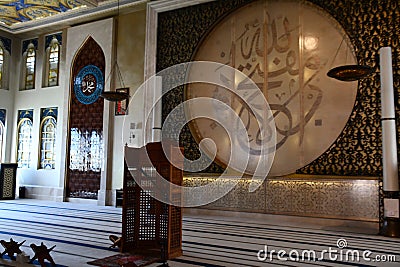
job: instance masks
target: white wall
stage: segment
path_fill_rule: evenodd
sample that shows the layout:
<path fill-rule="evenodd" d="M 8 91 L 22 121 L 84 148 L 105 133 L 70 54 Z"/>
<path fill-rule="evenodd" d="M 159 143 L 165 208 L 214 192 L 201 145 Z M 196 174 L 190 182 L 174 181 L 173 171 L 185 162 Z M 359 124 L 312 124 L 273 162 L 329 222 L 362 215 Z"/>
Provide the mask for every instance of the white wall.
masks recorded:
<path fill-rule="evenodd" d="M 130 88 L 130 95 L 133 96 L 138 88 L 144 82 L 144 62 L 145 40 L 145 32 L 146 12 L 143 10 L 133 13 L 120 16 L 118 24 L 117 44 L 118 54 L 118 64 L 120 68 L 124 84 Z M 127 115 L 123 116 L 116 116 L 115 120 L 113 138 L 114 142 L 113 149 L 113 158 L 112 162 L 113 170 L 112 174 L 113 176 L 112 189 L 118 189 L 123 187 L 123 175 L 124 157 L 123 153 L 125 144 L 135 147 L 140 147 L 142 143 L 142 133 L 141 129 L 136 127 L 142 122 L 143 112 L 143 106 L 140 102 L 139 105 L 131 105 Z M 135 123 L 136 128 L 130 131 L 135 137 L 129 139 L 129 132 L 123 132 L 123 124 Z M 118 78 L 115 85 L 120 86 Z"/>
<path fill-rule="evenodd" d="M 0 34 L 4 37 L 11 39 L 11 53 L 9 63 L 9 75 L 8 82 L 9 80 L 8 90 L 0 89 L 0 109 L 6 109 L 6 120 L 5 125 L 6 131 L 5 140 L 4 155 L 3 162 L 8 162 L 15 163 L 15 158 L 11 154 L 11 149 L 13 144 L 12 139 L 13 135 L 14 97 L 16 85 L 16 81 L 18 78 L 18 73 L 16 70 L 16 65 L 18 65 L 19 55 L 18 49 L 20 40 L 9 35 L 9 34 L 1 32 Z"/>
<path fill-rule="evenodd" d="M 5 132 L 5 142 L 3 143 L 4 147 L 4 155 L 3 162 L 15 162 L 14 158 L 10 158 L 11 148 L 11 138 L 13 131 L 13 120 L 14 98 L 14 92 L 10 90 L 6 90 L 0 89 L 0 108 L 6 110 Z"/>
<path fill-rule="evenodd" d="M 16 139 L 18 110 L 33 109 L 33 143 L 31 157 L 31 168 L 27 169 L 23 168 L 18 168 L 17 173 L 17 185 L 24 185 L 30 187 L 44 186 L 56 189 L 62 193 L 63 182 L 60 178 L 60 173 L 64 166 L 60 164 L 60 155 L 63 149 L 61 140 L 65 137 L 62 131 L 61 123 L 63 119 L 63 114 L 62 110 L 66 108 L 62 96 L 67 87 L 62 77 L 65 75 L 65 50 L 64 33 L 61 49 L 59 86 L 49 87 L 42 87 L 42 71 L 44 71 L 44 67 L 43 63 L 45 55 L 45 35 L 38 36 L 38 47 L 36 61 L 36 66 L 35 89 L 22 91 L 19 90 L 21 87 L 19 74 L 22 69 L 22 39 L 15 43 L 15 49 L 13 53 L 16 58 L 13 60 L 14 76 L 11 80 L 12 85 L 11 88 L 15 92 L 14 111 L 12 119 L 12 137 L 6 140 L 11 143 L 11 153 L 10 160 L 16 163 Z M 40 114 L 41 108 L 46 108 L 49 107 L 58 107 L 56 148 L 56 162 L 55 169 L 38 169 L 39 157 Z"/>

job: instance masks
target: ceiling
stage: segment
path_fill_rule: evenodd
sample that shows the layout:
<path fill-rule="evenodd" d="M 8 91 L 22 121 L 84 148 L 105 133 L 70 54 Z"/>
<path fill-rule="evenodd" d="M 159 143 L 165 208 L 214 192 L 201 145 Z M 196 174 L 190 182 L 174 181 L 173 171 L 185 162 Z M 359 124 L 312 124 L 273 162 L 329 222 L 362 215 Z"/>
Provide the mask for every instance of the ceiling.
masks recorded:
<path fill-rule="evenodd" d="M 116 15 L 120 12 L 124 12 L 137 8 L 141 3 L 142 9 L 147 0 L 0 0 L 0 30 L 15 34 L 24 33 L 35 30 L 43 30 L 51 28 L 58 28 L 108 16 Z"/>

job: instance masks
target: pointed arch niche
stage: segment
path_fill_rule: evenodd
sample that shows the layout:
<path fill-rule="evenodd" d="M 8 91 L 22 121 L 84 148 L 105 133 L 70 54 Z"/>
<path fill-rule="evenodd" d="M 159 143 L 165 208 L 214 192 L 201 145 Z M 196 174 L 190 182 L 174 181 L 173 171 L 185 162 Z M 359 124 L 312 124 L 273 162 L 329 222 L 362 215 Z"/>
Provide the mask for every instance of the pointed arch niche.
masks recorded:
<path fill-rule="evenodd" d="M 101 47 L 90 35 L 76 53 L 71 68 L 69 114 L 67 162 L 66 197 L 71 198 L 98 199 L 98 192 L 100 189 L 101 179 L 101 175 L 104 157 L 103 148 L 104 148 L 103 131 L 104 100 L 98 96 L 104 88 L 105 62 L 105 56 Z"/>
<path fill-rule="evenodd" d="M 112 103 L 95 98 L 93 104 L 84 104 L 77 100 L 74 85 L 75 79 L 83 68 L 95 70 L 97 76 L 110 73 L 113 58 L 115 25 L 113 18 L 101 20 L 68 28 L 65 34 L 65 65 L 68 69 L 64 71 L 66 76 L 64 81 L 60 80 L 61 86 L 64 82 L 69 88 L 64 91 L 64 108 L 60 112 L 60 119 L 58 124 L 62 126 L 62 134 L 67 138 L 60 138 L 62 149 L 59 156 L 60 160 L 60 166 L 66 166 L 60 169 L 60 187 L 62 188 L 64 201 L 96 204 L 101 206 L 112 205 L 112 178 L 112 157 L 107 157 L 112 150 L 114 114 Z M 71 157 L 72 137 L 77 136 L 87 143 L 89 139 L 82 139 L 87 130 L 91 142 L 103 143 L 95 147 L 93 153 L 97 155 L 102 154 L 101 161 L 97 161 L 97 167 L 90 165 L 90 169 L 86 167 L 80 170 L 71 165 Z M 104 79 L 104 88 L 109 88 L 111 79 Z M 92 136 L 92 129 L 98 132 Z M 103 131 L 101 136 L 98 131 Z M 81 137 L 75 133 L 81 133 Z M 81 73 L 81 77 L 86 76 Z"/>

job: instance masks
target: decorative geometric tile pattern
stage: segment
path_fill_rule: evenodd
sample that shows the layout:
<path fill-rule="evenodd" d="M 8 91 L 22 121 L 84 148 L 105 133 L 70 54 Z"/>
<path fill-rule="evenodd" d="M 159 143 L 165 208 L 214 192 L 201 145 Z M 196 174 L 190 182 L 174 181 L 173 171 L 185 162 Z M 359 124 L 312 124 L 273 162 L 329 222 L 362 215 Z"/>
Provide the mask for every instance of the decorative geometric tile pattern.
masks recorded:
<path fill-rule="evenodd" d="M 3 198 L 9 198 L 13 197 L 14 179 L 14 170 L 11 168 L 4 168 L 4 172 L 3 189 Z"/>
<path fill-rule="evenodd" d="M 378 180 L 362 180 L 342 179 L 338 180 L 328 179 L 288 179 L 272 179 L 267 181 L 266 188 L 267 193 L 266 204 L 268 213 L 291 214 L 308 216 L 344 218 L 350 219 L 371 220 L 377 221 L 379 211 Z"/>
<path fill-rule="evenodd" d="M 204 207 L 207 208 L 228 210 L 239 211 L 244 211 L 259 212 L 263 213 L 266 211 L 265 198 L 266 198 L 264 185 L 260 186 L 255 192 L 249 194 L 249 186 L 250 180 L 242 178 L 234 178 L 217 180 L 217 177 L 209 176 L 203 176 L 201 177 L 196 176 L 192 177 L 185 177 L 184 182 L 185 186 L 192 187 L 203 186 L 212 182 L 215 182 L 218 187 L 230 187 L 232 183 L 236 183 L 238 184 L 227 195 Z M 238 183 L 236 179 L 240 179 Z"/>

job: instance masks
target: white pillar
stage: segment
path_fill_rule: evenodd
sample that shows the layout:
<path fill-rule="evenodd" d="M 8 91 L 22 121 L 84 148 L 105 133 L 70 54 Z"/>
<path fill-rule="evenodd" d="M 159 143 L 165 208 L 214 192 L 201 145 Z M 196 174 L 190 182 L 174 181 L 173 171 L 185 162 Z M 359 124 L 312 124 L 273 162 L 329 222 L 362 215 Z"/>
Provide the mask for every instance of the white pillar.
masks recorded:
<path fill-rule="evenodd" d="M 380 66 L 381 88 L 381 104 L 382 112 L 381 116 L 382 124 L 382 144 L 383 166 L 383 191 L 399 191 L 397 150 L 396 127 L 394 101 L 393 76 L 392 65 L 392 56 L 390 47 L 382 47 L 380 50 Z"/>
<path fill-rule="evenodd" d="M 153 96 L 153 104 L 155 105 L 152 112 L 152 142 L 160 142 L 161 140 L 162 115 L 162 99 L 161 101 L 162 93 L 162 77 L 156 76 L 155 77 L 154 81 Z"/>

